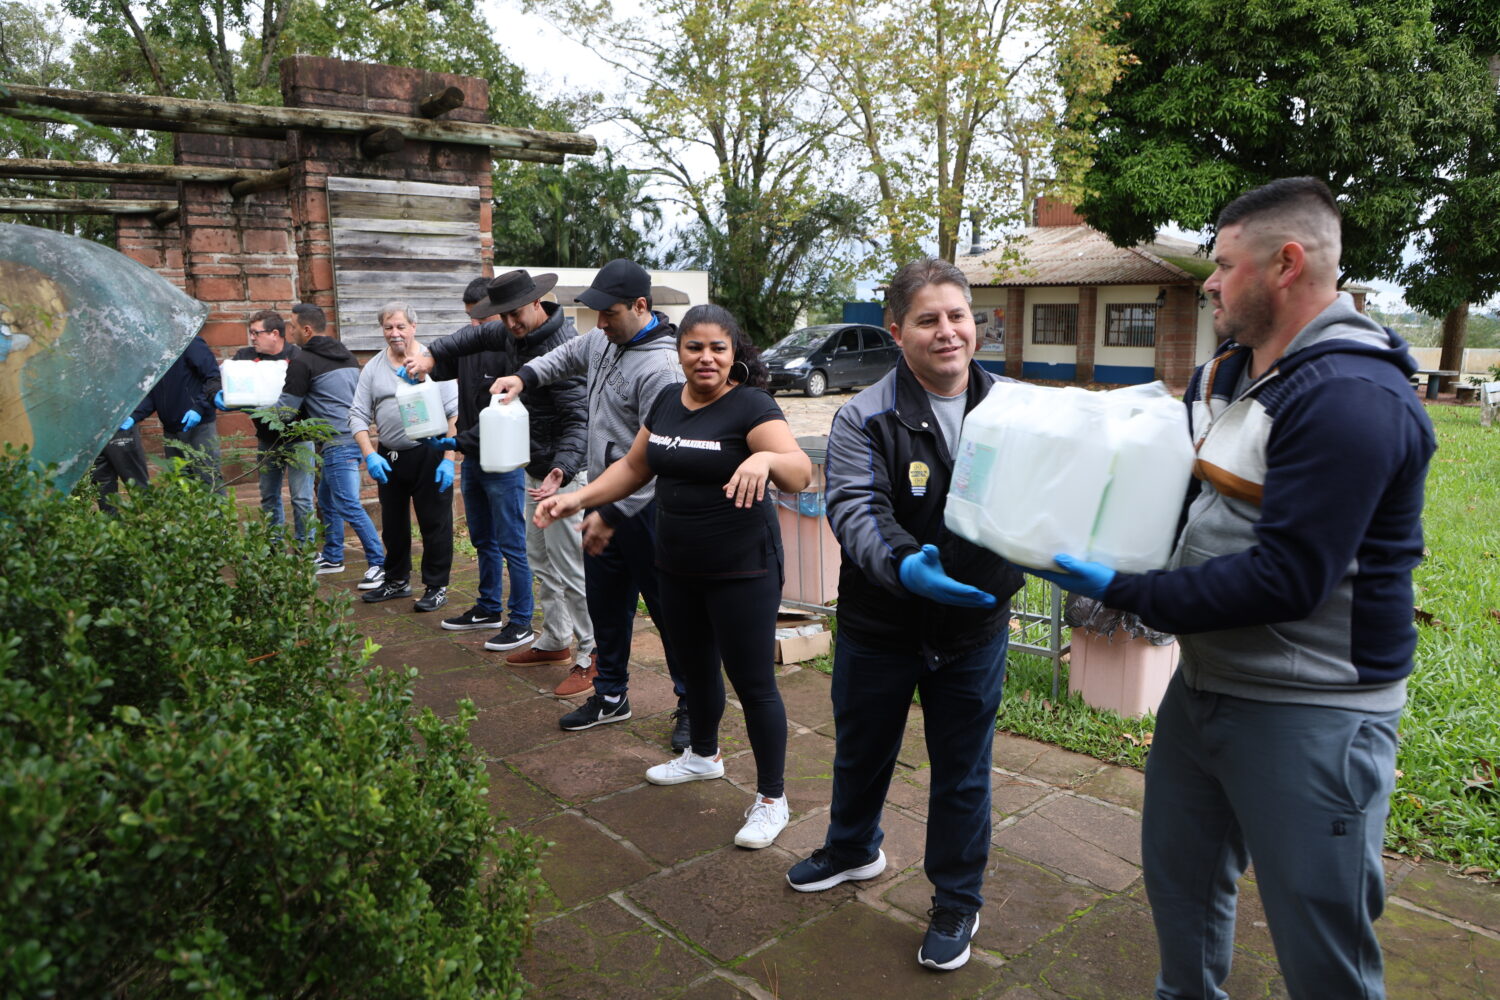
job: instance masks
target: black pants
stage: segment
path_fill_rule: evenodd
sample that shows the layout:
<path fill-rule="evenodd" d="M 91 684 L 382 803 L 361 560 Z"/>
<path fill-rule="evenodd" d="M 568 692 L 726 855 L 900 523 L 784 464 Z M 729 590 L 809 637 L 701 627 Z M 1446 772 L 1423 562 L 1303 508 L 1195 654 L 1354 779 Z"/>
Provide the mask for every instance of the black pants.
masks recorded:
<path fill-rule="evenodd" d="M 757 768 L 757 788 L 762 797 L 777 798 L 783 794 L 787 736 L 786 713 L 776 682 L 774 661 L 775 619 L 782 589 L 779 574 L 772 572 L 755 578 L 709 579 L 658 572 L 658 582 L 663 614 L 677 652 L 686 684 L 693 753 L 712 757 L 718 750 L 718 729 L 726 702 L 723 674 L 727 673 L 744 710 L 748 733 Z"/>
<path fill-rule="evenodd" d="M 139 428 L 134 426 L 128 430 L 117 430 L 94 460 L 90 476 L 99 490 L 98 506 L 102 511 L 111 512 L 115 510 L 111 497 L 117 492 L 121 480 L 131 485 L 145 485 L 148 481 L 148 470 L 146 457 L 141 441 Z"/>
<path fill-rule="evenodd" d="M 639 601 L 644 601 L 653 623 L 657 626 L 679 707 L 686 707 L 686 687 L 674 633 L 662 609 L 655 560 L 655 510 L 654 501 L 638 513 L 619 522 L 605 551 L 597 555 L 584 554 L 585 594 L 594 630 L 598 656 L 594 692 L 605 697 L 624 697 L 628 692 L 629 662 Z"/>
<path fill-rule="evenodd" d="M 411 510 L 415 510 L 423 545 L 421 580 L 426 587 L 446 587 L 449 582 L 453 551 L 453 486 L 440 493 L 434 476 L 444 452 L 425 446 L 420 446 L 399 452 L 379 450 L 392 467 L 386 483 L 377 485 L 382 521 L 382 539 L 386 549 L 385 574 L 388 582 L 408 581 L 411 571 Z"/>

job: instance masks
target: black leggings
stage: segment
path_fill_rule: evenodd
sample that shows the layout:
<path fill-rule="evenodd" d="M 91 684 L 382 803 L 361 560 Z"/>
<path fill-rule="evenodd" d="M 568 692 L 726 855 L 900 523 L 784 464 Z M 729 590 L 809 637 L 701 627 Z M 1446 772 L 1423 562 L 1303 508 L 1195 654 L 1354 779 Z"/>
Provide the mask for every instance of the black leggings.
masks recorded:
<path fill-rule="evenodd" d="M 742 706 L 757 768 L 757 788 L 762 797 L 777 798 L 783 795 L 787 736 L 786 713 L 776 683 L 774 659 L 775 614 L 782 596 L 777 573 L 751 578 L 709 579 L 657 572 L 664 627 L 670 630 L 686 685 L 693 753 L 711 758 L 718 750 L 718 730 L 726 700 L 722 673 L 727 673 Z"/>

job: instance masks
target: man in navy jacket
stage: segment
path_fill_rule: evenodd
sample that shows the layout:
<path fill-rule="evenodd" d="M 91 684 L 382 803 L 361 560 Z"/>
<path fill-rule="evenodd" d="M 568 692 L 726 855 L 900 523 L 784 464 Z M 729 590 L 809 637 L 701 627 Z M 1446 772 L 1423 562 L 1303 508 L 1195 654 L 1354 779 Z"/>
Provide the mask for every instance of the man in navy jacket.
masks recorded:
<path fill-rule="evenodd" d="M 1131 575 L 1059 555 L 1064 572 L 1041 574 L 1180 636 L 1183 660 L 1160 709 L 1146 775 L 1143 833 L 1144 877 L 1157 928 L 1161 960 L 1157 998 L 1222 1000 L 1232 958 L 1237 880 L 1251 860 L 1288 991 L 1293 998 L 1384 997 L 1382 959 L 1372 924 L 1383 908 L 1382 842 L 1395 768 L 1396 732 L 1415 646 L 1411 573 L 1422 557 L 1421 515 L 1426 468 L 1436 445 L 1432 428 L 1407 379 L 1415 367 L 1404 342 L 1355 310 L 1348 295 L 1336 291 L 1342 226 L 1334 200 L 1320 180 L 1294 177 L 1252 190 L 1227 206 L 1217 220 L 1216 271 L 1203 287 L 1214 303 L 1214 331 L 1225 339 L 1214 358 L 1196 373 L 1186 395 L 1197 459 L 1186 517 L 1169 569 Z"/>
<path fill-rule="evenodd" d="M 213 401 L 221 386 L 221 377 L 217 358 L 201 336 L 195 336 L 184 351 L 130 415 L 121 430 L 127 430 L 155 412 L 163 425 L 164 451 L 168 458 L 186 458 L 191 472 L 222 495 L 224 490 L 220 467 L 220 454 Z"/>

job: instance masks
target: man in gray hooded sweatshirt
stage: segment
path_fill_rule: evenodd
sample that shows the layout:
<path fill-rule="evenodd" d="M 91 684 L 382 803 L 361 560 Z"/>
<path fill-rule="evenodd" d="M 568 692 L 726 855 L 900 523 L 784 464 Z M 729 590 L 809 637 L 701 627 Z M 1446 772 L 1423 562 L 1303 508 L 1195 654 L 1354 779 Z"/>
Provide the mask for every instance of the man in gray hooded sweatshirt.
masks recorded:
<path fill-rule="evenodd" d="M 517 374 L 496 379 L 490 390 L 508 403 L 524 390 L 579 375 L 585 376 L 588 405 L 587 471 L 591 480 L 627 453 L 659 391 L 676 388 L 685 378 L 678 359 L 675 327 L 663 313 L 652 311 L 650 273 L 632 261 L 617 259 L 606 264 L 576 300 L 598 312 L 598 327 L 524 364 Z M 573 731 L 629 719 L 628 664 L 637 599 L 643 598 L 660 635 L 679 704 L 673 738 L 674 750 L 688 745 L 685 693 L 670 633 L 659 618 L 655 568 L 654 480 L 630 497 L 589 512 L 582 525 L 588 610 L 593 621 L 598 656 L 593 694 L 584 705 L 561 718 L 561 729 Z"/>

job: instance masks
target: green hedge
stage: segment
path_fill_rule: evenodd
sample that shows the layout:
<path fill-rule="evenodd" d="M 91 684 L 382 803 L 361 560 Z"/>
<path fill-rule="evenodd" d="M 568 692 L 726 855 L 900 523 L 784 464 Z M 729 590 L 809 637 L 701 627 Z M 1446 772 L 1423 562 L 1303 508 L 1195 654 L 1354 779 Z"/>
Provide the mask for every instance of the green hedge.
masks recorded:
<path fill-rule="evenodd" d="M 234 507 L 189 478 L 170 473 L 120 499 L 117 518 L 99 515 L 87 497 L 58 495 L 18 454 L 0 456 L 0 960 L 0 993 L 29 997 L 512 997 L 521 995 L 519 964 L 536 864 L 535 843 L 498 832 L 482 800 L 486 777 L 465 735 L 472 707 L 456 725 L 411 712 L 409 678 L 374 670 L 345 618 L 345 601 L 320 598 L 306 553 L 286 553 L 257 516 L 238 524 Z"/>

